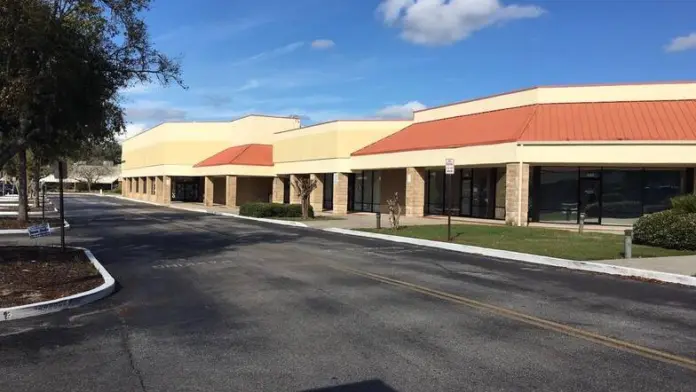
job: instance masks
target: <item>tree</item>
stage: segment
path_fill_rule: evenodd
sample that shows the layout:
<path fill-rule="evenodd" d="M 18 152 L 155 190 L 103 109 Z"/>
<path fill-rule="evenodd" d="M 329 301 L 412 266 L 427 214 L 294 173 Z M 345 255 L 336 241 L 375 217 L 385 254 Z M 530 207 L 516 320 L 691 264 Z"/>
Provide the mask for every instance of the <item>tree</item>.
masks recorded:
<path fill-rule="evenodd" d="M 141 15 L 148 9 L 151 0 L 0 0 L 0 66 L 0 166 L 33 141 L 43 146 L 49 140 L 57 154 L 62 155 L 74 151 L 77 142 L 109 140 L 124 129 L 123 112 L 118 101 L 118 90 L 135 82 L 150 82 L 156 80 L 163 84 L 174 82 L 183 87 L 179 63 L 153 48 L 148 36 L 146 25 Z"/>
<path fill-rule="evenodd" d="M 135 82 L 151 82 L 156 80 L 165 85 L 174 82 L 184 87 L 179 64 L 152 47 L 142 15 L 149 6 L 151 0 L 0 0 L 0 167 L 21 151 L 33 150 L 44 160 L 54 160 L 71 156 L 83 146 L 114 142 L 116 135 L 124 130 L 124 114 L 119 102 L 119 90 Z M 26 176 L 26 165 L 21 165 L 20 179 Z M 27 200 L 20 197 L 20 205 Z M 26 195 L 26 180 L 23 188 Z"/>
<path fill-rule="evenodd" d="M 308 176 L 303 177 L 299 176 L 296 176 L 292 184 L 301 202 L 302 215 L 303 219 L 308 219 L 309 217 L 310 196 L 313 190 L 317 188 L 317 180 L 313 179 Z"/>
<path fill-rule="evenodd" d="M 72 177 L 79 181 L 86 183 L 88 192 L 91 191 L 93 184 L 97 182 L 102 178 L 109 175 L 113 172 L 113 167 L 106 166 L 102 165 L 90 165 L 83 163 L 78 163 L 73 165 L 72 172 Z"/>
<path fill-rule="evenodd" d="M 402 213 L 402 209 L 400 205 L 398 192 L 395 192 L 393 198 L 388 199 L 387 201 L 389 213 L 389 219 L 392 229 L 397 230 L 400 228 L 400 218 Z"/>

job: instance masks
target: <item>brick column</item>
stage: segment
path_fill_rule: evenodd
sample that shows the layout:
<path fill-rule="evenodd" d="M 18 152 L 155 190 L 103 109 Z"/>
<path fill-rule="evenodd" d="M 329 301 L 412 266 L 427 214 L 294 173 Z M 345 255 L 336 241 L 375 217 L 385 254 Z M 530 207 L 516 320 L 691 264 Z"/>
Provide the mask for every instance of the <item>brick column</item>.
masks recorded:
<path fill-rule="evenodd" d="M 282 204 L 284 199 L 284 182 L 288 180 L 287 178 L 278 177 L 274 177 L 272 185 L 272 203 L 278 203 Z"/>
<path fill-rule="evenodd" d="M 348 202 L 349 198 L 348 191 L 348 178 L 349 178 L 347 173 L 336 173 L 335 178 L 333 185 L 333 214 L 347 214 L 349 209 Z"/>
<path fill-rule="evenodd" d="M 155 176 L 155 202 L 161 204 L 163 203 L 163 179 L 161 176 L 157 176 L 156 178 Z"/>
<path fill-rule="evenodd" d="M 295 185 L 295 180 L 298 176 L 294 174 L 290 176 L 290 204 L 300 204 L 301 202 L 296 190 Z"/>
<path fill-rule="evenodd" d="M 172 204 L 171 203 L 172 183 L 173 179 L 169 176 L 164 176 L 163 178 L 162 199 L 162 203 L 166 205 Z"/>
<path fill-rule="evenodd" d="M 426 173 L 424 168 L 406 168 L 406 191 L 404 205 L 405 203 L 405 216 L 416 217 L 420 217 L 424 215 L 425 194 L 425 177 Z"/>
<path fill-rule="evenodd" d="M 214 185 L 213 178 L 207 175 L 204 179 L 204 206 L 208 207 L 213 206 L 214 189 Z"/>
<path fill-rule="evenodd" d="M 237 176 L 226 176 L 226 206 L 230 208 L 237 208 Z"/>
<path fill-rule="evenodd" d="M 155 196 L 151 194 L 153 179 L 152 177 L 147 177 L 145 181 L 146 185 L 145 190 L 145 199 L 149 201 L 150 200 L 152 200 Z"/>
<path fill-rule="evenodd" d="M 316 180 L 317 185 L 310 195 L 310 204 L 315 212 L 319 212 L 323 210 L 323 190 L 324 186 L 323 179 L 323 175 L 311 174 L 309 179 L 312 181 Z"/>
<path fill-rule="evenodd" d="M 140 195 L 142 191 L 142 182 L 141 177 L 136 177 L 138 178 L 135 178 L 136 185 L 135 187 L 134 196 L 136 199 L 140 199 L 141 198 Z"/>
<path fill-rule="evenodd" d="M 126 178 L 122 178 L 121 183 L 121 196 L 127 196 L 127 180 Z"/>
<path fill-rule="evenodd" d="M 507 224 L 518 226 L 526 226 L 528 222 L 529 181 L 529 164 L 509 163 L 506 167 L 506 183 L 505 204 L 506 214 L 505 219 Z"/>

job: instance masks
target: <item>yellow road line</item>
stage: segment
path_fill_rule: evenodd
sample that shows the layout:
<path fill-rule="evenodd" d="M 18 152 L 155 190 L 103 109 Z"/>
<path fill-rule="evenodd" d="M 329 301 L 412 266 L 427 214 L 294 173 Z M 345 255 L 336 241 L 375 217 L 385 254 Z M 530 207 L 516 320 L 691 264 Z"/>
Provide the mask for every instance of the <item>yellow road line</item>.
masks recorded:
<path fill-rule="evenodd" d="M 421 293 L 426 295 L 499 315 L 520 322 L 599 344 L 650 359 L 679 366 L 696 372 L 696 360 L 643 346 L 570 326 L 486 303 L 399 280 L 372 273 L 341 266 L 333 266 L 335 269 L 398 287 Z"/>

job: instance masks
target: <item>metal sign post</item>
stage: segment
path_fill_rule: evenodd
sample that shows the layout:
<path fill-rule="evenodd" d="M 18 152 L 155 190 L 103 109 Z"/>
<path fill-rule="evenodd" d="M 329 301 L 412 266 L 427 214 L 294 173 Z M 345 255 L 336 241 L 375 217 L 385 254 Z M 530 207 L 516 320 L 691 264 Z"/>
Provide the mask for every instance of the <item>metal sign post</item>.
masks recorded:
<path fill-rule="evenodd" d="M 46 222 L 45 221 L 45 191 L 46 193 L 45 182 L 42 186 L 42 221 Z"/>
<path fill-rule="evenodd" d="M 58 166 L 59 190 L 59 206 L 60 210 L 59 212 L 60 216 L 61 234 L 61 251 L 64 252 L 65 250 L 65 231 L 64 208 L 64 194 L 63 187 L 64 185 L 63 180 L 65 172 L 65 163 L 62 161 L 58 161 L 57 166 Z"/>
<path fill-rule="evenodd" d="M 447 158 L 445 164 L 445 172 L 447 179 L 447 214 L 448 218 L 447 241 L 451 242 L 452 238 L 451 231 L 451 221 L 452 199 L 452 177 L 455 172 L 455 163 L 453 158 Z"/>

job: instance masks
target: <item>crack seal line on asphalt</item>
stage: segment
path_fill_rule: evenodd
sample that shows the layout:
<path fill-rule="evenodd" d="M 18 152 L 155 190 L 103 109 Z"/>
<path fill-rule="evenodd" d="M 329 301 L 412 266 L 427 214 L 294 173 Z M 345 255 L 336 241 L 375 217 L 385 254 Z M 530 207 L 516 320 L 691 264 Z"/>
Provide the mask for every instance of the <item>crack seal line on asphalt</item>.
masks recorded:
<path fill-rule="evenodd" d="M 689 370 L 696 371 L 696 360 L 643 346 L 559 323 L 482 302 L 407 282 L 372 273 L 341 266 L 332 266 L 334 269 L 405 289 L 441 299 L 450 302 L 493 313 L 503 317 L 584 340 L 592 342 L 650 359 L 678 366 Z"/>

